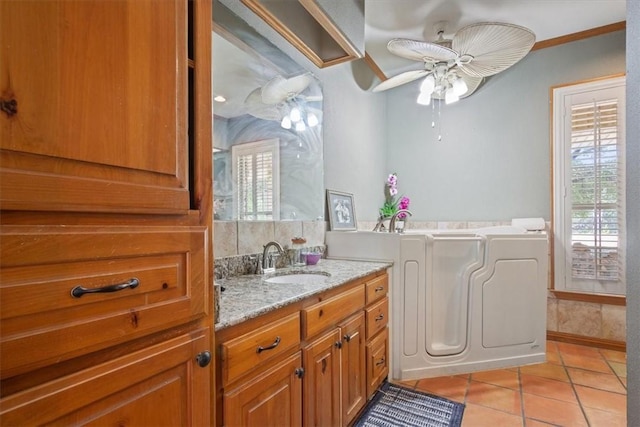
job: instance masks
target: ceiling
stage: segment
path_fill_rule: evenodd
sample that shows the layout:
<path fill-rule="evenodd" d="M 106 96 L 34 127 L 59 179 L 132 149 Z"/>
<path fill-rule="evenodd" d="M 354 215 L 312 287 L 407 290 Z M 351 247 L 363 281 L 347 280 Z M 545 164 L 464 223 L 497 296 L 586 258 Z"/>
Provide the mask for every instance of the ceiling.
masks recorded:
<path fill-rule="evenodd" d="M 391 77 L 404 71 L 422 68 L 422 64 L 395 56 L 388 52 L 386 45 L 391 38 L 405 38 L 417 40 L 433 41 L 437 39 L 435 23 L 446 20 L 445 38 L 451 38 L 457 30 L 469 24 L 481 22 L 503 22 L 527 27 L 536 34 L 536 41 L 546 40 L 626 20 L 626 0 L 365 0 L 365 49 L 368 54 L 387 77 Z"/>
<path fill-rule="evenodd" d="M 435 22 L 448 21 L 444 38 L 451 38 L 456 31 L 466 25 L 481 22 L 505 22 L 527 27 L 535 33 L 537 42 L 626 20 L 626 0 L 365 0 L 365 48 L 367 53 L 388 78 L 405 71 L 423 68 L 422 64 L 393 55 L 385 48 L 391 38 L 405 38 L 432 41 L 436 39 Z M 225 95 L 227 103 L 214 103 L 215 114 L 224 117 L 234 117 L 245 113 L 244 101 L 249 93 L 279 73 L 276 65 L 248 49 L 239 47 L 214 33 L 213 58 L 225 58 L 225 61 L 214 60 L 213 79 L 213 95 Z"/>

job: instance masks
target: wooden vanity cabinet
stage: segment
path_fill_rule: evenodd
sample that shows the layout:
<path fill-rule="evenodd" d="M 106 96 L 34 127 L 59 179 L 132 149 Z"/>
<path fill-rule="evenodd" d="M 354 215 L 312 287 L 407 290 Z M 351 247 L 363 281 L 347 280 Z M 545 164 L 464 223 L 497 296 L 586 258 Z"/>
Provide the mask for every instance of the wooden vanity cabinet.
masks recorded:
<path fill-rule="evenodd" d="M 211 0 L 138 1 L 134 0 L 94 1 L 37 0 L 0 3 L 0 245 L 0 425 L 209 425 L 214 414 L 211 399 L 213 388 L 212 204 L 211 109 Z"/>
<path fill-rule="evenodd" d="M 269 425 L 348 426 L 353 422 L 375 390 L 371 385 L 379 385 L 386 376 L 387 345 L 386 324 L 382 329 L 376 322 L 376 334 L 371 340 L 367 340 L 367 291 L 371 290 L 370 306 L 379 316 L 380 305 L 386 303 L 387 273 L 378 273 L 349 283 L 218 332 L 218 391 L 222 399 L 218 402 L 223 411 L 216 425 L 248 427 Z M 380 286 L 384 287 L 385 293 L 373 291 Z M 258 351 L 262 346 L 270 349 Z"/>

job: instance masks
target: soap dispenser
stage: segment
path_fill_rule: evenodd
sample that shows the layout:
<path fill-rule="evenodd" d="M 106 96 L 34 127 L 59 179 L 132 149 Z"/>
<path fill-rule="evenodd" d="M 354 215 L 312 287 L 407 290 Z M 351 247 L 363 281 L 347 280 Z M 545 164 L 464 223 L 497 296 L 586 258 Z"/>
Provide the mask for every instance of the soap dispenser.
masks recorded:
<path fill-rule="evenodd" d="M 291 265 L 294 267 L 301 267 L 306 265 L 306 258 L 303 252 L 303 246 L 307 241 L 302 237 L 295 237 L 291 239 L 292 245 L 291 244 L 292 252 Z"/>

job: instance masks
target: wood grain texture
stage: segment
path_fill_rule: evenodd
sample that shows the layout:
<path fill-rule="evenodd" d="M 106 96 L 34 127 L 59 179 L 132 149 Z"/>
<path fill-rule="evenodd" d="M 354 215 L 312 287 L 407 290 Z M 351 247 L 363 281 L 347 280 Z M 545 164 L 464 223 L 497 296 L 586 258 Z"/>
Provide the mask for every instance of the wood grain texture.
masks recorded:
<path fill-rule="evenodd" d="M 364 306 L 365 293 L 363 284 L 356 288 L 349 290 L 305 309 L 301 311 L 303 339 L 308 339 L 337 323 Z"/>

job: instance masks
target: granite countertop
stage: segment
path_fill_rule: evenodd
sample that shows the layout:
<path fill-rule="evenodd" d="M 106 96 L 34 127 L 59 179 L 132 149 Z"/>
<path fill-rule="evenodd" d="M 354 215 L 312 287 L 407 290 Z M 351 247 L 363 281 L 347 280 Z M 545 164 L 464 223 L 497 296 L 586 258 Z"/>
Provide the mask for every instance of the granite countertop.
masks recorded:
<path fill-rule="evenodd" d="M 322 259 L 315 266 L 280 268 L 274 273 L 263 275 L 246 275 L 215 280 L 216 284 L 225 288 L 220 297 L 219 321 L 215 325 L 216 331 L 229 327 L 287 305 L 301 300 L 324 291 L 344 284 L 348 282 L 391 267 L 393 263 L 387 262 L 353 261 L 348 260 Z M 296 284 L 282 283 L 272 284 L 263 282 L 263 279 L 277 275 L 282 275 L 294 272 L 306 272 L 320 274 L 326 273 L 330 274 L 323 283 Z"/>

